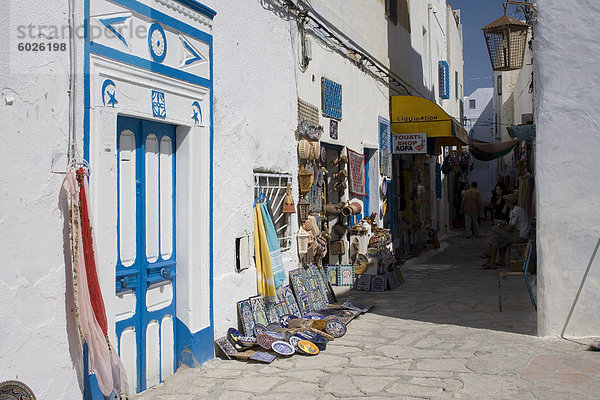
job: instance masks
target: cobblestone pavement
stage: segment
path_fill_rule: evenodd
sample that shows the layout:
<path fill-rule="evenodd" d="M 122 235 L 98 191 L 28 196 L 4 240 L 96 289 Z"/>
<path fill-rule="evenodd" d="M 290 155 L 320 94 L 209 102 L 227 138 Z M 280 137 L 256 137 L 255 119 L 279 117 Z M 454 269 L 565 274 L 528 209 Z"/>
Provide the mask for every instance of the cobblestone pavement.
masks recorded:
<path fill-rule="evenodd" d="M 496 291 L 497 271 L 480 269 L 483 260 L 478 257 L 487 242 L 486 238 L 468 240 L 458 236 L 446 240 L 445 248 L 430 252 L 431 257 L 404 268 L 406 282 L 394 291 L 374 293 L 350 291 L 344 297 L 375 305 L 370 311 L 352 321 L 345 336 L 329 343 L 325 352 L 313 357 L 295 355 L 289 358 L 276 360 L 270 365 L 216 359 L 196 369 L 182 368 L 162 384 L 136 397 L 143 400 L 240 399 L 304 399 L 378 398 L 411 399 L 600 399 L 600 353 L 586 351 L 586 345 L 560 339 L 545 339 L 536 337 L 536 315 L 522 280 L 511 280 L 503 284 L 504 312 L 498 312 Z"/>

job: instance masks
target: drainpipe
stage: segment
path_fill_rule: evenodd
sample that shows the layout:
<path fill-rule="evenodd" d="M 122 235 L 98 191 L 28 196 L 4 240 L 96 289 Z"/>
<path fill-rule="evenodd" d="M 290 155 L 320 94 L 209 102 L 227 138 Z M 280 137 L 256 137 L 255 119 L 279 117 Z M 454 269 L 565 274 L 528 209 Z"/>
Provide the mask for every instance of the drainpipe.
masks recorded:
<path fill-rule="evenodd" d="M 76 49 L 75 28 L 74 0 L 68 0 L 69 24 L 70 29 L 69 60 L 69 87 L 68 91 L 69 103 L 69 133 L 67 154 L 68 156 L 68 169 L 76 157 L 75 119 L 75 53 Z"/>
<path fill-rule="evenodd" d="M 427 23 L 428 27 L 427 26 L 428 32 L 428 53 L 429 57 L 428 68 L 428 77 L 429 89 L 433 88 L 432 68 L 433 62 L 433 57 L 431 51 L 431 18 L 433 10 L 433 5 L 430 3 L 428 3 L 428 19 Z M 431 100 L 435 102 L 435 89 L 431 96 Z"/>

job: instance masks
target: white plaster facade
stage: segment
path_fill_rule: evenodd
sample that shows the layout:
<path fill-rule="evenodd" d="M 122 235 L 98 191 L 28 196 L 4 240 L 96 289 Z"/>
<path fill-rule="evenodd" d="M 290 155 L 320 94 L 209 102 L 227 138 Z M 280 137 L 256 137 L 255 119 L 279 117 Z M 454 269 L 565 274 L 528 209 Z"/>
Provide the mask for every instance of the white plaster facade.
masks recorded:
<path fill-rule="evenodd" d="M 537 128 L 536 169 L 537 199 L 538 300 L 538 333 L 543 336 L 558 336 L 563 331 L 578 290 L 582 284 L 581 294 L 564 333 L 568 337 L 597 336 L 600 329 L 600 317 L 598 295 L 600 291 L 600 259 L 591 260 L 599 238 L 600 215 L 597 211 L 600 207 L 600 190 L 597 186 L 598 174 L 596 166 L 598 159 L 600 110 L 597 105 L 598 89 L 596 65 L 600 62 L 600 47 L 595 30 L 589 28 L 595 25 L 600 13 L 597 2 L 585 1 L 573 7 L 558 0 L 537 0 L 537 21 L 534 28 L 535 121 Z M 589 273 L 582 286 L 583 277 L 589 265 Z M 560 20 L 569 22 L 564 24 L 556 24 Z"/>
<path fill-rule="evenodd" d="M 209 0 L 202 3 L 218 12 L 213 21 L 173 0 L 149 0 L 114 2 L 90 0 L 74 7 L 75 26 L 82 25 L 88 9 L 92 26 L 106 30 L 99 17 L 121 15 L 147 29 L 155 20 L 139 11 L 153 8 L 161 13 L 169 50 L 162 65 L 200 77 L 199 84 L 184 81 L 188 75 L 167 76 L 161 68 L 150 69 L 147 37 L 126 38 L 125 43 L 110 35 L 96 38 L 94 43 L 104 47 L 90 53 L 81 37 L 75 40 L 74 142 L 80 157 L 85 155 L 90 164 L 91 210 L 96 236 L 99 276 L 109 321 L 109 332 L 112 343 L 119 343 L 115 326 L 121 315 L 130 315 L 132 303 L 114 295 L 120 284 L 115 278 L 115 264 L 119 256 L 119 171 L 123 169 L 119 155 L 118 115 L 156 121 L 174 126 L 176 138 L 176 212 L 177 293 L 164 286 L 156 302 L 163 303 L 174 297 L 177 301 L 177 320 L 191 335 L 202 333 L 204 342 L 195 361 L 202 362 L 213 355 L 212 337 L 221 337 L 229 327 L 238 325 L 236 302 L 257 294 L 254 268 L 235 272 L 235 238 L 253 235 L 254 171 L 292 174 L 294 195 L 297 200 L 297 160 L 295 136 L 298 98 L 321 108 L 321 76 L 337 82 L 343 86 L 343 113 L 337 140 L 329 138 L 329 118 L 319 117 L 325 129 L 323 141 L 359 152 L 372 151 L 368 213 L 380 211 L 378 160 L 378 117 L 389 118 L 389 96 L 397 93 L 361 68 L 349 55 L 333 52 L 314 36 L 307 38 L 312 44 L 312 60 L 305 71 L 299 70 L 301 47 L 296 23 L 278 1 L 224 2 Z M 67 208 L 61 185 L 67 165 L 66 156 L 69 144 L 68 52 L 35 54 L 17 51 L 18 40 L 11 34 L 10 46 L 0 48 L 0 63 L 8 73 L 0 75 L 0 118 L 5 127 L 8 152 L 2 158 L 2 182 L 6 188 L 1 200 L 0 237 L 5 246 L 1 261 L 12 271 L 0 277 L 0 304 L 15 304 L 14 310 L 4 306 L 0 312 L 0 377 L 23 380 L 39 398 L 80 399 L 84 382 L 79 380 L 81 350 L 74 327 L 74 313 L 65 297 L 71 284 Z M 314 10 L 385 67 L 391 69 L 411 92 L 437 101 L 437 61 L 450 57 L 443 36 L 449 16 L 445 1 L 435 0 L 435 10 L 411 2 L 409 19 L 399 14 L 397 25 L 386 19 L 384 2 L 372 0 L 369 7 L 339 1 L 311 1 Z M 0 6 L 7 25 L 13 33 L 21 23 L 68 25 L 68 3 L 47 4 L 22 0 Z M 211 62 L 186 66 L 181 36 Z M 152 89 L 166 94 L 166 116 L 159 119 L 152 112 Z M 290 250 L 283 252 L 286 271 L 297 267 L 295 235 Z M 181 23 L 210 35 L 212 39 L 199 39 L 181 32 Z M 107 104 L 103 84 L 111 79 L 118 104 Z M 196 124 L 192 119 L 192 103 L 197 100 L 204 119 Z M 129 59 L 101 49 L 107 48 L 144 60 L 132 66 Z M 408 22 L 419 35 L 416 45 L 408 32 Z M 453 22 L 451 38 L 458 41 L 460 28 Z M 435 34 L 423 41 L 422 26 Z M 295 234 L 298 227 L 293 215 L 290 230 Z M 140 4 L 138 11 L 127 10 L 130 4 Z M 462 44 L 459 73 L 462 81 Z M 448 109 L 455 117 L 455 105 Z M 424 47 L 428 58 L 423 64 Z M 210 183 L 213 201 L 210 209 Z"/>
<path fill-rule="evenodd" d="M 470 138 L 486 142 L 495 142 L 494 115 L 494 88 L 478 88 L 468 96 L 464 98 L 465 118 L 466 122 L 465 127 L 469 133 Z M 486 161 L 479 161 L 474 158 L 474 169 L 469 172 L 469 182 L 475 181 L 478 182 L 478 188 L 485 203 L 491 199 L 491 190 L 494 188 L 497 181 L 496 174 L 496 160 Z"/>
<path fill-rule="evenodd" d="M 514 139 L 508 133 L 506 128 L 513 125 L 518 125 L 532 122 L 533 110 L 533 92 L 532 88 L 533 70 L 533 59 L 532 48 L 528 45 L 526 45 L 522 69 L 510 71 L 494 72 L 494 81 L 495 97 L 494 101 L 496 136 L 496 141 L 505 141 Z M 498 172 L 499 176 L 509 175 L 513 172 L 514 158 L 511 153 L 498 159 Z M 528 34 L 528 41 L 531 40 L 531 29 Z"/>
<path fill-rule="evenodd" d="M 58 4 L 23 1 L 19 5 L 9 2 L 0 3 L 0 18 L 6 38 L 6 45 L 0 47 L 0 65 L 4 71 L 0 76 L 0 117 L 7 149 L 0 161 L 2 192 L 0 203 L 0 240 L 3 250 L 0 259 L 4 272 L 0 278 L 0 380 L 17 379 L 27 383 L 40 399 L 75 399 L 81 397 L 81 391 L 73 364 L 68 337 L 77 331 L 67 332 L 67 321 L 73 315 L 66 305 L 66 281 L 71 281 L 65 271 L 65 263 L 69 262 L 68 224 L 64 216 L 66 199 L 60 192 L 64 175 L 52 173 L 53 155 L 66 152 L 69 137 L 68 68 L 69 59 L 66 52 L 32 54 L 18 50 L 18 43 L 32 41 L 17 37 L 18 25 L 42 22 L 48 25 L 67 26 L 67 2 Z M 66 168 L 57 164 L 58 169 Z"/>

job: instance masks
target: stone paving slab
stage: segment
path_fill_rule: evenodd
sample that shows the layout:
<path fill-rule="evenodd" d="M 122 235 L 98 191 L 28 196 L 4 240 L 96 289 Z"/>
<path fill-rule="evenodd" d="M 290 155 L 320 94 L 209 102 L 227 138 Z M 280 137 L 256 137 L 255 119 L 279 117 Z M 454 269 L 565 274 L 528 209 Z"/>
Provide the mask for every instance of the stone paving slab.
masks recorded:
<path fill-rule="evenodd" d="M 477 256 L 485 246 L 486 238 L 468 240 L 458 236 L 448 239 L 443 248 L 407 265 L 403 270 L 407 282 L 393 291 L 374 293 L 350 291 L 340 296 L 375 305 L 370 311 L 352 321 L 345 336 L 329 343 L 325 351 L 314 357 L 296 355 L 278 359 L 269 365 L 233 360 L 215 359 L 196 369 L 182 367 L 163 383 L 137 396 L 138 400 L 255 399 L 479 399 L 598 399 L 600 391 L 600 353 L 586 351 L 586 345 L 564 340 L 536 337 L 536 313 L 530 302 L 523 281 L 510 281 L 503 285 L 504 312 L 498 312 L 496 289 L 497 271 L 479 269 L 482 260 Z"/>

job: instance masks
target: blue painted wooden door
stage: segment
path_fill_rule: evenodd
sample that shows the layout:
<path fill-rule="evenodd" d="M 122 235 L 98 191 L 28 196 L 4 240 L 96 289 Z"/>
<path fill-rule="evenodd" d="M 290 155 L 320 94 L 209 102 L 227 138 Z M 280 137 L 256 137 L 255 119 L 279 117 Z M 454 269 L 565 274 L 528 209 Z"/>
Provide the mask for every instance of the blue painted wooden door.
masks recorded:
<path fill-rule="evenodd" d="M 127 373 L 131 392 L 140 392 L 157 384 L 174 371 L 176 365 L 175 320 L 175 280 L 176 268 L 175 243 L 175 126 L 161 123 L 119 116 L 117 122 L 118 167 L 117 171 L 118 215 L 117 235 L 116 296 L 115 302 L 116 332 L 120 355 Z"/>

